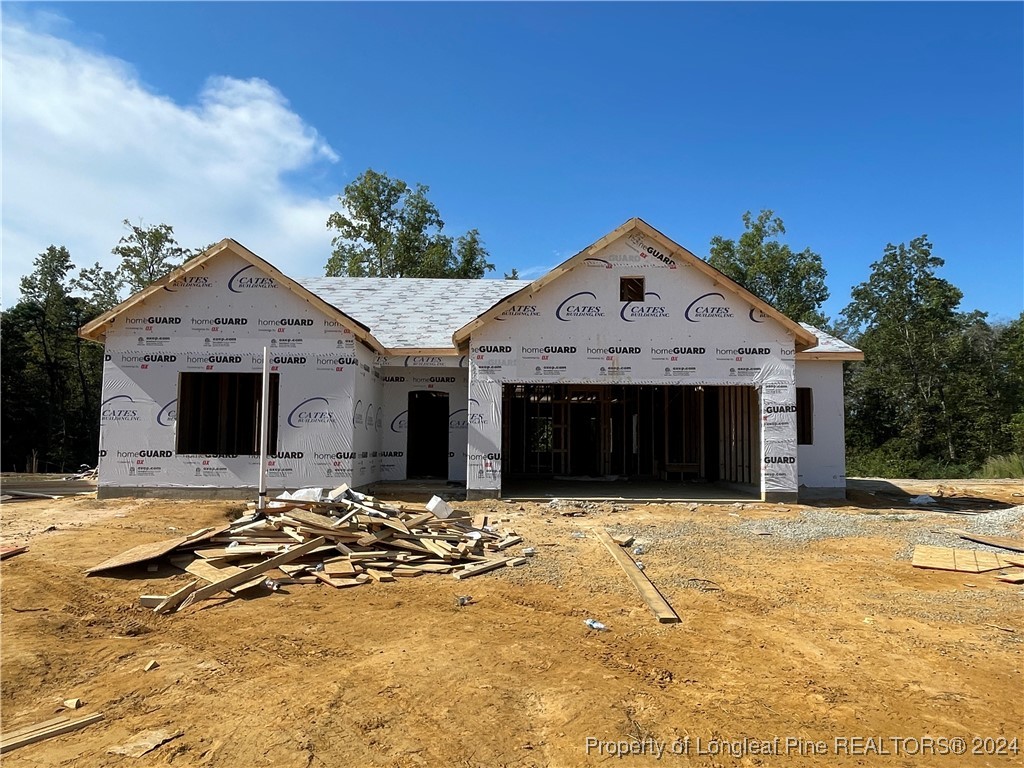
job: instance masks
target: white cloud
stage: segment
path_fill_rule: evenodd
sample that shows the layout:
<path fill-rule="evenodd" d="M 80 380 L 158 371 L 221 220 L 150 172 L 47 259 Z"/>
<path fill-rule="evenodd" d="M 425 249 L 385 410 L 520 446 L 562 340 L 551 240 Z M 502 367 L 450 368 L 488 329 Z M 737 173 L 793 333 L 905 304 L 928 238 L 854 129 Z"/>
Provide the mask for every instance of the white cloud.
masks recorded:
<path fill-rule="evenodd" d="M 211 76 L 193 104 L 181 105 L 146 88 L 126 62 L 85 49 L 42 29 L 55 25 L 5 20 L 2 43 L 3 132 L 2 303 L 8 307 L 17 300 L 19 278 L 31 271 L 32 260 L 50 244 L 67 245 L 77 266 L 87 266 L 99 261 L 110 268 L 116 262 L 110 251 L 124 232 L 121 220 L 172 224 L 180 245 L 195 248 L 230 236 L 293 275 L 320 274 L 330 252 L 330 234 L 324 225 L 336 201 L 333 197 L 317 198 L 291 189 L 281 176 L 339 159 L 323 138 L 292 111 L 283 95 L 264 80 Z"/>

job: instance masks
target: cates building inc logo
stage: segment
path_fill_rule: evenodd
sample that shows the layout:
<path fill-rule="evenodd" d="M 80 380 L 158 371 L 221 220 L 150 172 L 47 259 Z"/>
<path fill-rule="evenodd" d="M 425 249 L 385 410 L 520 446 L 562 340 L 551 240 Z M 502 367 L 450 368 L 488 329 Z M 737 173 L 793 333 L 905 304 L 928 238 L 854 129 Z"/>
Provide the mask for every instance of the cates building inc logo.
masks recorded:
<path fill-rule="evenodd" d="M 141 420 L 133 398 L 126 394 L 120 394 L 107 399 L 101 405 L 101 422 L 107 423 L 137 422 Z"/>
<path fill-rule="evenodd" d="M 582 291 L 570 295 L 559 304 L 555 311 L 555 317 L 561 321 L 568 322 L 574 320 L 604 317 L 603 309 L 597 302 L 596 294 L 590 291 Z"/>
<path fill-rule="evenodd" d="M 313 397 L 305 400 L 298 404 L 289 414 L 286 420 L 290 427 L 299 428 L 316 425 L 338 425 L 338 420 L 336 414 L 330 410 L 330 402 L 325 397 Z"/>
<path fill-rule="evenodd" d="M 197 276 L 183 276 L 176 279 L 164 286 L 164 290 L 170 292 L 174 292 L 185 289 L 208 288 L 212 287 L 213 283 L 208 276 L 201 275 Z"/>
<path fill-rule="evenodd" d="M 156 421 L 159 426 L 174 426 L 176 419 L 176 410 L 177 398 L 169 402 L 161 408 L 156 417 Z"/>
<path fill-rule="evenodd" d="M 670 315 L 666 307 L 661 304 L 662 298 L 657 292 L 645 292 L 645 302 L 625 302 L 620 313 L 620 318 L 627 322 L 634 322 L 641 319 L 668 319 Z M 657 303 L 651 301 L 651 296 Z"/>
<path fill-rule="evenodd" d="M 274 278 L 262 274 L 252 265 L 247 265 L 230 277 L 228 281 L 228 290 L 234 293 L 241 293 L 245 291 L 257 289 L 276 289 L 278 285 Z"/>
<path fill-rule="evenodd" d="M 513 305 L 504 311 L 494 319 L 501 321 L 511 317 L 540 317 L 541 313 L 536 305 Z"/>
<path fill-rule="evenodd" d="M 699 322 L 703 320 L 715 320 L 728 319 L 734 316 L 730 307 L 726 304 L 724 295 L 718 292 L 709 292 L 698 297 L 688 305 L 684 313 L 685 319 L 690 322 Z"/>

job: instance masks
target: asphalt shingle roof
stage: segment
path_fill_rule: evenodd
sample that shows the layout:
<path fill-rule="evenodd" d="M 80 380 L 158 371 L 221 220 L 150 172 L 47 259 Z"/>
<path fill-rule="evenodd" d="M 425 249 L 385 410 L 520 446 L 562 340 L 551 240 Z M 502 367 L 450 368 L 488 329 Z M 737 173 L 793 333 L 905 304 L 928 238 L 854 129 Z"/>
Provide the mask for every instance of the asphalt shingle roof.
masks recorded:
<path fill-rule="evenodd" d="M 453 348 L 452 334 L 507 296 L 529 285 L 531 281 L 492 279 L 366 278 L 338 277 L 296 278 L 299 284 L 339 310 L 369 327 L 374 337 L 388 348 Z"/>

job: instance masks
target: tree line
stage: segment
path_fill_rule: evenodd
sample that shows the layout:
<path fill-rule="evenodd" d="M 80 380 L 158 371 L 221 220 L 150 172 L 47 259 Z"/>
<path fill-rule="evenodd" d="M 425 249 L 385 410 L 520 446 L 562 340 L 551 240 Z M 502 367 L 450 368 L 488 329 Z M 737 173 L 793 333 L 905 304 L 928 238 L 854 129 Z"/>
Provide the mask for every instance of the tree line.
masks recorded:
<path fill-rule="evenodd" d="M 1024 311 L 1011 321 L 990 323 L 985 312 L 961 309 L 962 291 L 937 273 L 944 264 L 925 234 L 904 243 L 885 245 L 881 258 L 872 264 L 868 280 L 851 288 L 851 302 L 831 321 L 820 312 L 829 295 L 820 255 L 808 249 L 796 253 L 776 238 L 786 230 L 771 210 L 763 210 L 756 218 L 749 212 L 743 215 L 744 231 L 736 241 L 714 237 L 708 262 L 793 319 L 809 323 L 862 349 L 866 360 L 845 364 L 847 474 L 853 476 L 948 478 L 983 474 L 994 477 L 1024 476 Z"/>
<path fill-rule="evenodd" d="M 852 289 L 850 302 L 837 318 L 826 318 L 821 309 L 829 294 L 821 256 L 808 248 L 796 253 L 778 238 L 786 233 L 782 220 L 769 210 L 742 215 L 743 231 L 735 238 L 713 237 L 707 262 L 794 320 L 810 323 L 863 349 L 866 361 L 845 364 L 848 474 L 896 477 L 960 477 L 987 471 L 999 477 L 1019 473 L 1024 447 L 1024 314 L 1009 322 L 990 323 L 983 312 L 962 310 L 960 290 L 937 274 L 943 264 L 925 235 L 884 249 L 866 281 Z M 124 220 L 126 232 L 112 250 L 118 266 L 76 268 L 66 247 L 52 245 L 35 258 L 32 272 L 20 280 L 21 300 L 0 316 L 0 355 L 5 362 L 0 391 L 0 449 L 4 471 L 66 471 L 97 462 L 103 348 L 78 338 L 77 329 L 202 251 L 179 246 L 169 224 L 145 226 Z M 425 185 L 411 185 L 370 169 L 346 186 L 326 224 L 334 235 L 325 273 L 329 276 L 480 278 L 494 269 L 478 229 L 450 237 Z M 505 278 L 518 278 L 515 268 Z"/>

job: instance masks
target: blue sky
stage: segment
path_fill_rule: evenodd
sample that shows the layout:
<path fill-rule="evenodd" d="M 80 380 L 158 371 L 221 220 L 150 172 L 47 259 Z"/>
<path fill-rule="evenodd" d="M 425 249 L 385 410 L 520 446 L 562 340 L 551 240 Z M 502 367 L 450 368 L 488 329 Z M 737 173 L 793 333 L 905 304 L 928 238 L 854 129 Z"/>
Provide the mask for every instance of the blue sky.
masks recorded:
<path fill-rule="evenodd" d="M 904 242 L 926 232 L 947 264 L 941 274 L 965 291 L 964 305 L 1006 320 L 1024 309 L 1024 7 L 1021 3 L 559 4 L 125 3 L 3 4 L 3 302 L 9 304 L 34 255 L 51 243 L 66 244 L 78 264 L 109 263 L 124 219 L 171 223 L 183 245 L 200 246 L 230 235 L 292 275 L 320 275 L 331 248 L 324 222 L 342 188 L 368 167 L 429 187 L 452 235 L 478 227 L 498 269 L 536 277 L 631 217 L 638 215 L 698 255 L 706 256 L 712 235 L 739 236 L 743 211 L 771 208 L 786 221 L 790 246 L 819 251 L 829 274 L 828 315 L 837 315 L 888 242 Z"/>

